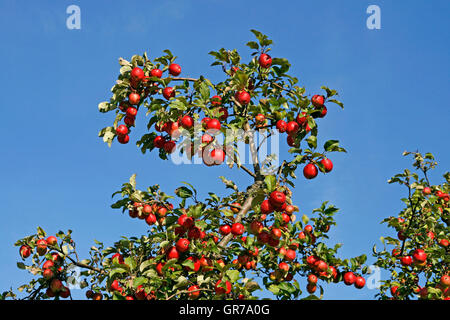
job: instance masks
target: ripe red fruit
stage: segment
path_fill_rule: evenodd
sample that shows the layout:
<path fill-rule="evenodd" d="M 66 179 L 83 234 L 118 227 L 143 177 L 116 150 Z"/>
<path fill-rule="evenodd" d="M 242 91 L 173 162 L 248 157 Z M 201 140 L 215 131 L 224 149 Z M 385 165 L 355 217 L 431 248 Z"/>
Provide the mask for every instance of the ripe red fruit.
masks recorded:
<path fill-rule="evenodd" d="M 307 278 L 308 283 L 315 284 L 316 284 L 318 280 L 317 276 L 313 274 L 309 274 Z"/>
<path fill-rule="evenodd" d="M 68 298 L 70 295 L 70 289 L 68 287 L 64 286 L 63 287 L 60 292 L 59 295 L 62 298 Z"/>
<path fill-rule="evenodd" d="M 58 292 L 62 289 L 63 285 L 61 281 L 58 279 L 53 279 L 50 284 L 50 287 L 53 292 Z"/>
<path fill-rule="evenodd" d="M 48 260 L 45 262 L 44 263 L 42 267 L 44 269 L 49 269 L 53 267 L 54 267 L 54 262 L 52 260 Z"/>
<path fill-rule="evenodd" d="M 127 135 L 129 131 L 127 127 L 128 126 L 123 125 L 119 125 L 116 130 L 116 133 L 119 135 Z"/>
<path fill-rule="evenodd" d="M 283 271 L 288 272 L 290 268 L 288 264 L 284 262 L 281 262 L 279 265 L 279 269 Z"/>
<path fill-rule="evenodd" d="M 210 155 L 212 160 L 214 164 L 219 165 L 224 162 L 225 158 L 225 152 L 221 149 L 216 149 L 212 150 Z"/>
<path fill-rule="evenodd" d="M 183 239 L 179 239 L 176 244 L 176 249 L 180 252 L 185 252 L 189 249 L 190 241 L 187 239 L 181 238 Z"/>
<path fill-rule="evenodd" d="M 273 212 L 274 210 L 273 206 L 270 201 L 266 199 L 262 202 L 260 207 L 262 215 L 263 214 L 269 214 Z"/>
<path fill-rule="evenodd" d="M 131 105 L 135 105 L 139 104 L 140 100 L 140 98 L 141 98 L 139 94 L 132 92 L 134 93 L 130 93 L 129 97 L 128 95 L 128 100 Z"/>
<path fill-rule="evenodd" d="M 132 69 L 130 74 L 132 79 L 136 81 L 140 81 L 140 80 L 144 79 L 145 75 L 143 70 L 140 68 L 138 67 L 136 67 Z"/>
<path fill-rule="evenodd" d="M 147 294 L 145 290 L 142 285 L 140 285 L 136 288 L 135 295 L 136 299 L 141 300 L 142 300 L 146 299 L 147 295 Z"/>
<path fill-rule="evenodd" d="M 270 67 L 272 63 L 272 59 L 270 55 L 264 53 L 259 56 L 259 63 L 262 68 L 268 68 Z"/>
<path fill-rule="evenodd" d="M 205 133 L 205 134 L 202 135 L 201 142 L 204 143 L 208 144 L 212 142 L 215 139 L 210 135 Z"/>
<path fill-rule="evenodd" d="M 163 148 L 166 141 L 164 137 L 160 136 L 156 136 L 153 141 L 153 145 L 157 148 Z"/>
<path fill-rule="evenodd" d="M 282 213 L 281 216 L 282 220 L 284 223 L 285 224 L 289 223 L 291 220 L 290 216 L 288 214 L 284 213 Z"/>
<path fill-rule="evenodd" d="M 323 272 L 327 271 L 328 267 L 327 263 L 321 260 L 318 261 L 314 264 L 316 268 L 319 272 Z"/>
<path fill-rule="evenodd" d="M 194 121 L 192 117 L 188 115 L 185 115 L 181 120 L 181 124 L 183 128 L 188 129 L 192 128 L 194 124 Z"/>
<path fill-rule="evenodd" d="M 47 288 L 46 291 L 46 295 L 49 297 L 55 297 L 56 294 L 50 289 L 52 288 Z"/>
<path fill-rule="evenodd" d="M 193 221 L 192 217 L 188 217 L 185 213 L 178 218 L 178 219 L 177 223 L 181 226 L 182 226 L 186 229 L 187 229 L 191 228 L 194 224 L 194 219 Z"/>
<path fill-rule="evenodd" d="M 216 95 L 211 98 L 211 103 L 213 106 L 217 106 L 221 105 L 222 98 L 220 96 Z"/>
<path fill-rule="evenodd" d="M 188 293 L 189 298 L 193 299 L 197 299 L 200 295 L 199 286 L 195 285 L 193 285 L 188 288 L 189 294 Z"/>
<path fill-rule="evenodd" d="M 440 279 L 440 284 L 445 287 L 449 287 L 450 285 L 450 276 L 448 275 L 443 275 Z"/>
<path fill-rule="evenodd" d="M 284 133 L 286 131 L 287 127 L 287 123 L 283 120 L 278 120 L 276 123 L 276 127 L 280 133 Z"/>
<path fill-rule="evenodd" d="M 412 257 L 410 256 L 405 256 L 400 259 L 401 260 L 401 264 L 404 266 L 408 266 L 412 264 Z"/>
<path fill-rule="evenodd" d="M 150 213 L 146 218 L 145 220 L 148 225 L 152 225 L 156 223 L 157 218 L 156 217 L 153 213 Z"/>
<path fill-rule="evenodd" d="M 323 118 L 326 116 L 327 112 L 327 107 L 325 106 L 323 106 L 321 110 L 321 112 L 318 117 Z"/>
<path fill-rule="evenodd" d="M 260 221 L 255 220 L 251 222 L 250 227 L 250 231 L 255 234 L 259 234 L 262 230 L 264 226 L 263 225 Z"/>
<path fill-rule="evenodd" d="M 427 255 L 423 249 L 418 249 L 414 251 L 413 255 L 413 259 L 417 262 L 422 263 L 426 261 L 427 257 Z"/>
<path fill-rule="evenodd" d="M 201 231 L 198 227 L 194 226 L 190 228 L 188 232 L 188 238 L 193 239 L 197 239 L 201 238 Z"/>
<path fill-rule="evenodd" d="M 295 137 L 290 135 L 288 135 L 287 140 L 287 144 L 291 147 L 297 147 L 300 145 L 296 144 Z"/>
<path fill-rule="evenodd" d="M 308 293 L 312 294 L 316 291 L 317 287 L 316 285 L 310 283 L 308 284 L 307 285 L 307 289 Z"/>
<path fill-rule="evenodd" d="M 354 286 L 358 289 L 360 289 L 364 287 L 365 283 L 365 279 L 363 277 L 359 276 L 355 278 Z"/>
<path fill-rule="evenodd" d="M 154 77 L 161 78 L 162 76 L 162 71 L 159 69 L 153 69 L 152 71 L 151 69 L 150 75 Z"/>
<path fill-rule="evenodd" d="M 238 91 L 236 97 L 237 101 L 242 105 L 246 105 L 250 102 L 251 98 L 250 94 L 244 90 L 240 90 L 242 91 Z"/>
<path fill-rule="evenodd" d="M 311 103 L 316 107 L 322 107 L 324 105 L 325 97 L 321 95 L 314 95 L 311 99 Z"/>
<path fill-rule="evenodd" d="M 210 119 L 206 124 L 206 129 L 209 130 L 220 130 L 221 126 L 220 121 L 217 119 Z"/>
<path fill-rule="evenodd" d="M 406 238 L 403 233 L 404 232 L 400 231 L 397 233 L 398 239 L 402 241 L 406 239 Z"/>
<path fill-rule="evenodd" d="M 126 119 L 127 117 L 133 119 L 133 123 L 138 111 L 137 108 L 133 107 L 129 107 L 128 109 L 127 107 L 126 114 Z"/>
<path fill-rule="evenodd" d="M 45 239 L 38 239 L 36 243 L 37 247 L 37 251 L 40 256 L 44 256 L 47 251 L 47 243 Z"/>
<path fill-rule="evenodd" d="M 130 127 L 133 126 L 134 126 L 134 124 L 135 118 L 127 116 L 125 116 L 124 120 L 123 118 L 123 123 L 124 121 L 126 125 Z"/>
<path fill-rule="evenodd" d="M 22 245 L 19 250 L 19 252 L 22 258 L 28 258 L 31 254 L 31 249 L 30 247 L 26 245 Z"/>
<path fill-rule="evenodd" d="M 311 225 L 307 225 L 304 227 L 304 231 L 307 233 L 311 233 L 313 231 L 313 227 Z"/>
<path fill-rule="evenodd" d="M 265 116 L 262 114 L 257 114 L 255 117 L 255 121 L 258 122 L 260 122 L 261 123 L 265 121 Z"/>
<path fill-rule="evenodd" d="M 266 231 L 261 231 L 258 235 L 257 237 L 258 241 L 262 242 L 263 243 L 268 243 L 269 239 L 271 239 L 270 234 Z"/>
<path fill-rule="evenodd" d="M 297 115 L 296 120 L 298 124 L 303 126 L 306 123 L 307 119 L 306 112 L 302 112 L 302 113 Z"/>
<path fill-rule="evenodd" d="M 449 240 L 445 239 L 441 239 L 439 242 L 440 245 L 444 247 L 448 247 L 449 245 Z"/>
<path fill-rule="evenodd" d="M 356 280 L 356 277 L 353 272 L 347 272 L 346 274 L 345 272 L 343 279 L 345 284 L 349 286 L 354 284 Z"/>
<path fill-rule="evenodd" d="M 216 284 L 215 285 L 215 291 L 217 295 L 221 295 L 228 294 L 231 292 L 232 287 L 230 282 L 228 281 L 225 282 L 225 288 L 218 286 L 221 284 L 222 280 L 218 280 Z"/>
<path fill-rule="evenodd" d="M 118 291 L 120 287 L 120 285 L 118 281 L 119 280 L 115 280 L 111 283 L 110 288 L 110 290 L 113 291 Z"/>
<path fill-rule="evenodd" d="M 43 278 L 46 278 L 44 279 L 49 280 L 53 278 L 54 276 L 54 272 L 50 269 L 45 269 L 43 272 Z"/>
<path fill-rule="evenodd" d="M 333 164 L 331 160 L 327 158 L 325 158 L 320 161 L 320 163 L 323 165 L 325 172 L 329 173 L 328 172 L 332 171 L 333 167 Z"/>
<path fill-rule="evenodd" d="M 175 89 L 174 91 L 173 87 L 168 87 L 164 88 L 162 93 L 165 99 L 169 100 L 171 98 L 175 96 Z"/>
<path fill-rule="evenodd" d="M 169 65 L 169 73 L 174 76 L 178 76 L 181 72 L 181 68 L 180 65 L 173 63 Z"/>
<path fill-rule="evenodd" d="M 299 128 L 299 124 L 297 122 L 293 121 L 289 121 L 286 126 L 286 131 L 290 136 L 294 135 L 298 132 Z"/>
<path fill-rule="evenodd" d="M 168 250 L 166 255 L 168 260 L 173 259 L 178 259 L 179 257 L 179 253 L 176 247 L 174 246 L 172 247 Z"/>
<path fill-rule="evenodd" d="M 306 165 L 303 170 L 303 175 L 304 173 L 305 178 L 310 179 L 312 179 L 316 177 L 318 173 L 318 169 L 317 168 L 313 163 L 310 163 Z"/>
<path fill-rule="evenodd" d="M 118 136 L 117 139 L 119 143 L 123 144 L 127 144 L 129 141 L 130 140 L 129 135 L 125 135 L 123 136 Z"/>
<path fill-rule="evenodd" d="M 176 148 L 176 143 L 174 141 L 170 140 L 164 142 L 163 148 L 165 151 L 165 152 L 170 154 L 174 152 Z"/>
<path fill-rule="evenodd" d="M 231 227 L 228 225 L 223 225 L 219 227 L 219 231 L 222 235 L 226 235 L 230 233 L 231 231 Z"/>
<path fill-rule="evenodd" d="M 270 195 L 269 200 L 270 204 L 276 208 L 280 208 L 285 202 L 286 200 L 286 196 L 283 192 L 275 190 Z"/>
<path fill-rule="evenodd" d="M 290 261 L 294 260 L 296 256 L 296 252 L 294 250 L 290 249 L 289 249 L 287 250 L 286 251 L 285 258 L 286 260 L 290 260 Z"/>
<path fill-rule="evenodd" d="M 281 238 L 282 234 L 281 230 L 278 228 L 273 228 L 271 231 L 271 236 L 278 239 Z"/>
<path fill-rule="evenodd" d="M 422 192 L 423 192 L 424 195 L 428 195 L 431 194 L 431 188 L 427 187 L 425 187 Z"/>
<path fill-rule="evenodd" d="M 240 223 L 234 223 L 231 228 L 231 233 L 235 235 L 241 235 L 243 234 L 245 230 L 244 226 Z"/>

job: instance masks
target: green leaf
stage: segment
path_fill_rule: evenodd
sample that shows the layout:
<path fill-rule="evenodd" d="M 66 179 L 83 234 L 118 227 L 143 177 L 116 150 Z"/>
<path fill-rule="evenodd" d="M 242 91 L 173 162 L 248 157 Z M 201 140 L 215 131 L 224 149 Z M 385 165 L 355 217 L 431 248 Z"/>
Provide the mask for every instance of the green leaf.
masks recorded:
<path fill-rule="evenodd" d="M 141 285 L 146 284 L 148 281 L 148 279 L 144 277 L 138 277 L 133 280 L 133 287 L 136 288 Z"/>
<path fill-rule="evenodd" d="M 265 177 L 265 181 L 268 191 L 270 192 L 274 191 L 276 187 L 276 177 L 273 175 L 268 175 Z"/>
<path fill-rule="evenodd" d="M 240 273 L 238 270 L 228 270 L 227 272 L 226 270 L 226 274 L 229 278 L 232 283 L 234 283 L 239 279 Z"/>
<path fill-rule="evenodd" d="M 179 197 L 184 199 L 189 198 L 193 196 L 193 192 L 189 189 L 187 187 L 181 186 L 175 190 L 175 194 Z"/>
<path fill-rule="evenodd" d="M 308 144 L 308 145 L 310 148 L 314 148 L 314 150 L 317 146 L 317 137 L 313 135 L 312 135 L 310 136 L 306 139 L 306 140 Z"/>

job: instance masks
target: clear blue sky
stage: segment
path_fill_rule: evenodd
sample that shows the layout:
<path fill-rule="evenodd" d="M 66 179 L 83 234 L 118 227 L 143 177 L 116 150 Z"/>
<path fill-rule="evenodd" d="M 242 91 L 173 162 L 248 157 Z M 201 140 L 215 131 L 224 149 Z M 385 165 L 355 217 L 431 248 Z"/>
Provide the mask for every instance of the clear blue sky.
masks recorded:
<path fill-rule="evenodd" d="M 205 194 L 209 191 L 224 193 L 222 182 L 209 177 L 223 175 L 235 180 L 243 187 L 250 181 L 243 173 L 225 168 L 198 166 L 176 166 L 158 159 L 155 154 L 142 155 L 134 145 L 137 129 L 129 145 L 114 144 L 110 150 L 97 136 L 99 129 L 112 123 L 112 115 L 99 114 L 96 104 L 110 97 L 110 90 L 118 71 L 117 58 L 147 51 L 153 58 L 169 47 L 178 57 L 185 76 L 210 75 L 213 80 L 218 80 L 218 70 L 208 67 L 213 60 L 207 53 L 220 47 L 241 49 L 243 54 L 250 52 L 243 45 L 253 37 L 249 30 L 253 28 L 268 34 L 274 41 L 272 56 L 288 58 L 292 65 L 291 74 L 297 76 L 310 93 L 318 92 L 321 84 L 339 90 L 345 110 L 330 106 L 328 115 L 321 123 L 319 139 L 338 138 L 349 153 L 332 156 L 335 167 L 331 174 L 309 181 L 300 178 L 294 193 L 296 202 L 304 213 L 308 213 L 326 199 L 341 209 L 337 216 L 338 226 L 330 231 L 333 242 L 344 242 L 341 257 L 370 253 L 373 244 L 379 244 L 379 237 L 389 232 L 380 220 L 399 211 L 404 190 L 386 183 L 387 179 L 411 164 L 400 154 L 407 149 L 434 153 L 441 164 L 432 176 L 437 184 L 450 163 L 449 132 L 449 41 L 449 1 L 204 1 L 87 1 L 10 1 L 0 0 L 1 68 L 0 76 L 2 123 L 0 170 L 0 208 L 3 218 L 0 228 L 0 245 L 1 267 L 0 289 L 16 288 L 30 278 L 25 272 L 17 269 L 18 249 L 13 246 L 14 240 L 35 232 L 37 224 L 52 233 L 70 228 L 83 256 L 96 239 L 110 244 L 121 236 L 141 235 L 147 226 L 110 209 L 111 195 L 132 173 L 137 173 L 138 184 L 141 188 L 158 183 L 170 193 L 184 181 L 189 181 Z M 377 291 L 335 285 L 328 288 L 325 299 L 371 299 Z M 81 7 L 81 30 L 67 30 L 66 25 L 66 7 L 74 3 Z M 382 30 L 368 30 L 366 8 L 371 4 L 380 5 Z"/>

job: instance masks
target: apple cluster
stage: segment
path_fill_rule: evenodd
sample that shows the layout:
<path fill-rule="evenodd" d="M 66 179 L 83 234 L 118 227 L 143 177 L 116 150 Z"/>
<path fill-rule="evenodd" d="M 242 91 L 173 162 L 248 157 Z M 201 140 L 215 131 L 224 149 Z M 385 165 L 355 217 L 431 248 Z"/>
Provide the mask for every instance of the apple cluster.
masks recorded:
<path fill-rule="evenodd" d="M 68 298 L 70 295 L 70 289 L 62 283 L 63 260 L 62 256 L 56 251 L 51 252 L 51 248 L 57 246 L 57 238 L 54 236 L 50 236 L 46 239 L 41 238 L 36 240 L 36 251 L 39 256 L 45 256 L 46 259 L 43 263 L 40 271 L 44 280 L 44 286 L 47 286 L 46 293 L 47 297 L 51 298 L 53 297 Z M 19 253 L 24 260 L 32 254 L 32 248 L 27 245 L 22 245 L 19 249 Z"/>

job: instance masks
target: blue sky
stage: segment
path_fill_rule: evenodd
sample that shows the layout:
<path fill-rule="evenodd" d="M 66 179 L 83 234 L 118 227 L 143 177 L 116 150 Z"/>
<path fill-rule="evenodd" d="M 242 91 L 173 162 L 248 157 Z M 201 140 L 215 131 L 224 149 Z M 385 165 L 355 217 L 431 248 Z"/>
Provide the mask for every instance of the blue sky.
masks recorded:
<path fill-rule="evenodd" d="M 30 278 L 25 272 L 17 269 L 18 249 L 12 245 L 16 240 L 34 232 L 37 225 L 52 233 L 70 228 L 81 253 L 85 255 L 95 238 L 109 244 L 123 236 L 139 235 L 146 231 L 146 226 L 111 209 L 111 194 L 135 172 L 139 187 L 157 184 L 170 193 L 184 181 L 189 181 L 206 195 L 210 190 L 222 195 L 225 190 L 219 179 L 210 177 L 225 175 L 243 187 L 250 182 L 244 173 L 222 167 L 175 166 L 150 154 L 142 155 L 134 145 L 139 128 L 128 145 L 114 144 L 110 150 L 97 136 L 99 129 L 112 123 L 112 115 L 99 114 L 96 104 L 107 99 L 118 71 L 117 57 L 130 58 L 133 54 L 147 51 L 152 58 L 168 48 L 177 55 L 185 76 L 205 75 L 219 81 L 219 70 L 209 67 L 213 59 L 207 53 L 222 47 L 241 50 L 243 57 L 248 52 L 245 43 L 253 38 L 250 29 L 260 30 L 274 40 L 272 56 L 288 58 L 292 65 L 290 74 L 297 76 L 310 94 L 318 92 L 323 84 L 338 90 L 346 110 L 330 106 L 328 116 L 321 121 L 319 140 L 337 138 L 349 153 L 333 155 L 334 171 L 309 182 L 300 177 L 293 197 L 303 213 L 308 213 L 326 199 L 341 209 L 337 216 L 338 227 L 330 231 L 331 241 L 344 243 L 340 256 L 345 257 L 368 253 L 381 235 L 392 233 L 378 222 L 399 211 L 404 190 L 386 183 L 387 179 L 412 163 L 401 155 L 404 150 L 417 150 L 434 153 L 441 165 L 430 176 L 438 184 L 450 161 L 448 120 L 450 111 L 445 105 L 449 99 L 449 42 L 449 1 L 210 1 L 128 1 L 123 3 L 108 1 L 10 1 L 0 0 L 0 32 L 2 40 L 0 83 L 3 114 L 0 167 L 0 209 L 5 220 L 0 226 L 1 273 L 9 276 L 0 278 L 0 289 L 16 288 Z M 326 288 L 325 299 L 372 299 L 376 290 L 357 290 L 340 284 Z M 81 7 L 81 30 L 67 30 L 66 25 L 66 7 L 75 3 Z M 366 9 L 371 3 L 381 7 L 381 30 L 366 29 Z"/>

